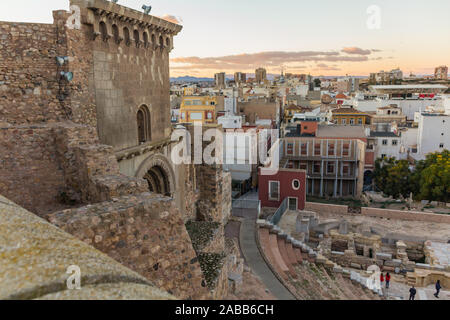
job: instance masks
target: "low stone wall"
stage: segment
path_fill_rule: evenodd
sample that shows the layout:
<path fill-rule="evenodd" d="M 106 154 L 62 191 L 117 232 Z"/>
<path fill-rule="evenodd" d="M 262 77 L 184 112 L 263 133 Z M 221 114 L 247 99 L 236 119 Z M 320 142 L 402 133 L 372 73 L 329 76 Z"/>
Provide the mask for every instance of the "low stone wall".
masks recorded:
<path fill-rule="evenodd" d="M 450 215 L 438 214 L 428 213 L 424 212 L 404 211 L 396 210 L 392 210 L 373 208 L 362 208 L 361 215 L 372 217 L 383 218 L 412 221 L 434 222 L 437 223 L 450 223 Z"/>
<path fill-rule="evenodd" d="M 325 204 L 321 203 L 310 202 L 306 202 L 305 209 L 305 210 L 310 211 L 321 213 L 340 214 L 340 215 L 347 214 L 348 214 L 348 206 L 340 205 Z"/>
<path fill-rule="evenodd" d="M 90 244 L 119 262 L 142 275 L 154 283 L 158 287 L 169 292 L 182 299 L 201 299 L 209 297 L 197 257 L 179 211 L 175 206 L 172 199 L 148 193 L 144 193 L 136 196 L 126 196 L 109 202 L 105 202 L 76 209 L 66 210 L 49 216 L 50 222 L 75 236 L 86 243 Z"/>
<path fill-rule="evenodd" d="M 82 300 L 86 299 L 105 300 L 119 300 L 126 299 L 135 300 L 174 299 L 174 297 L 157 288 L 146 279 L 134 271 L 130 270 L 113 259 L 54 226 L 5 198 L 0 195 L 0 246 L 1 250 L 0 259 L 0 300 L 40 299 L 61 300 Z M 79 266 L 81 274 L 81 290 L 67 290 L 67 281 L 70 275 L 66 272 L 70 266 Z"/>

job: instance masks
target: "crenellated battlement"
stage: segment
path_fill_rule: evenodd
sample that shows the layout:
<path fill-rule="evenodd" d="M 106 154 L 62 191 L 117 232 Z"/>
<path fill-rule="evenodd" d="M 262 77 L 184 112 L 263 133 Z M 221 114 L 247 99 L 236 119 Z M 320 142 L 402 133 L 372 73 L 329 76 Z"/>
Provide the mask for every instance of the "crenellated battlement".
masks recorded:
<path fill-rule="evenodd" d="M 135 46 L 139 48 L 155 50 L 159 49 L 171 51 L 173 48 L 173 37 L 182 30 L 182 26 L 160 18 L 150 15 L 104 0 L 72 0 L 71 5 L 80 7 L 81 24 L 93 25 L 92 39 L 106 42 L 113 41 L 117 44 L 127 46 Z"/>

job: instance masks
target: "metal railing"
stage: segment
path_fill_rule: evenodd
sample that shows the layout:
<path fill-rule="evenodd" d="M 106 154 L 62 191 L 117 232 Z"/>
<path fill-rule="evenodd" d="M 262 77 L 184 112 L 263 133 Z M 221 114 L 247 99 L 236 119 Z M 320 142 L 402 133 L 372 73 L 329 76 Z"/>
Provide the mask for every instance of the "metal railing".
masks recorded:
<path fill-rule="evenodd" d="M 272 217 L 270 221 L 273 224 L 277 226 L 285 212 L 288 210 L 288 198 L 285 198 L 278 209 L 277 210 Z"/>
<path fill-rule="evenodd" d="M 252 209 L 257 210 L 257 216 L 259 219 L 261 212 L 261 201 L 257 200 L 244 200 L 246 199 L 241 200 L 237 199 L 233 199 L 232 202 L 232 208 L 235 209 Z"/>

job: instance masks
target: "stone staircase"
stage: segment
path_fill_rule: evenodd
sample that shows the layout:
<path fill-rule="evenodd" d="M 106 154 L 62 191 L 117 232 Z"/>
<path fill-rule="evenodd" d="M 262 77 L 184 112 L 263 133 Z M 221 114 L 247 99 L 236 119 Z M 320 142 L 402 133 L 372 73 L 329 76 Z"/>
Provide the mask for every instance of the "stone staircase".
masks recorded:
<path fill-rule="evenodd" d="M 381 299 L 379 291 L 369 289 L 366 285 L 367 278 L 357 272 L 344 269 L 338 265 L 319 254 L 306 244 L 293 238 L 285 233 L 277 226 L 265 220 L 257 220 L 257 240 L 261 253 L 274 274 L 293 295 L 299 300 L 308 299 L 353 299 L 358 300 L 363 299 Z"/>

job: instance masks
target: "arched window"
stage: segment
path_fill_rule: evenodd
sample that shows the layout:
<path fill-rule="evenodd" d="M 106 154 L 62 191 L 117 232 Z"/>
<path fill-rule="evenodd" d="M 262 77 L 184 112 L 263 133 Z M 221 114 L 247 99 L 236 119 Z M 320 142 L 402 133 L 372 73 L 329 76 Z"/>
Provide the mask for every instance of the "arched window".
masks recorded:
<path fill-rule="evenodd" d="M 140 37 L 139 32 L 138 30 L 134 30 L 134 33 L 133 34 L 136 46 L 137 47 L 141 46 L 140 45 Z"/>
<path fill-rule="evenodd" d="M 159 39 L 159 45 L 162 49 L 164 46 L 164 41 L 162 36 L 160 36 Z"/>
<path fill-rule="evenodd" d="M 170 39 L 168 38 L 166 38 L 166 45 L 169 49 L 170 47 Z"/>
<path fill-rule="evenodd" d="M 128 47 L 131 44 L 130 39 L 130 33 L 128 28 L 126 26 L 123 30 L 125 43 Z"/>
<path fill-rule="evenodd" d="M 148 36 L 147 32 L 145 32 L 143 33 L 143 37 L 144 47 L 147 48 L 148 48 L 149 43 L 148 42 L 149 38 L 148 40 Z"/>
<path fill-rule="evenodd" d="M 102 20 L 99 25 L 99 28 L 102 40 L 105 41 L 109 38 L 108 37 L 107 26 L 106 25 Z"/>
<path fill-rule="evenodd" d="M 115 42 L 118 43 L 120 42 L 119 35 L 119 30 L 117 26 L 118 25 L 113 24 L 112 27 L 112 31 L 114 39 Z"/>
<path fill-rule="evenodd" d="M 147 106 L 144 105 L 139 108 L 137 115 L 137 121 L 139 145 L 140 144 L 147 142 L 151 140 L 151 120 L 150 113 L 147 107 Z"/>

